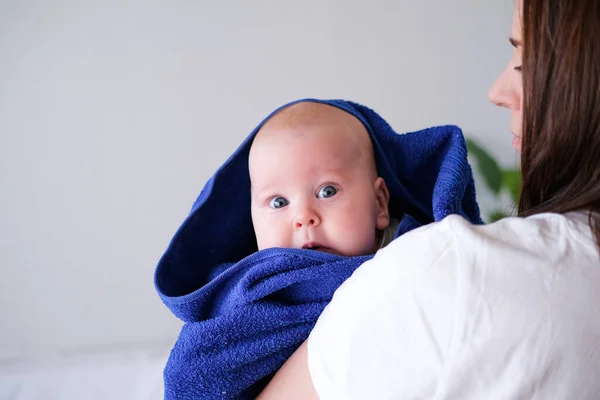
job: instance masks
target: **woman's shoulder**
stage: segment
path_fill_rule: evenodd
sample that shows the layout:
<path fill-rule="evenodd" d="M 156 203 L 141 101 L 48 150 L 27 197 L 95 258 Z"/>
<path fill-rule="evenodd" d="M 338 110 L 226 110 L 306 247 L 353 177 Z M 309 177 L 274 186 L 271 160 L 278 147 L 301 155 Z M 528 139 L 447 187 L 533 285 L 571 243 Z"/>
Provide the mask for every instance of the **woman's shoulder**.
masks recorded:
<path fill-rule="evenodd" d="M 566 265 L 570 265 L 569 274 L 599 273 L 600 259 L 596 243 L 590 229 L 587 213 L 572 213 L 564 215 L 547 213 L 527 218 L 507 218 L 488 225 L 475 225 L 459 216 L 450 216 L 439 222 L 428 225 L 403 235 L 378 252 L 375 264 L 379 272 L 389 270 L 385 274 L 389 280 L 394 276 L 404 282 L 409 278 L 432 283 L 416 286 L 429 291 L 436 281 L 451 279 L 462 285 L 477 285 L 483 275 L 501 282 L 505 279 L 510 280 L 517 276 L 528 277 L 539 283 L 539 277 L 544 275 L 553 276 Z"/>
<path fill-rule="evenodd" d="M 529 397 L 536 384 L 541 398 L 570 389 L 559 383 L 569 379 L 582 383 L 589 383 L 590 376 L 573 377 L 573 371 L 600 369 L 600 356 L 581 361 L 595 341 L 600 340 L 600 323 L 593 305 L 600 304 L 600 262 L 585 214 L 562 215 L 544 214 L 529 218 L 511 218 L 483 226 L 473 225 L 459 217 L 451 217 L 411 232 L 397 239 L 360 267 L 338 290 L 320 318 L 308 342 L 308 362 L 313 382 L 321 398 L 336 398 L 336 394 L 343 393 L 346 398 L 365 398 L 376 392 L 382 398 L 438 397 L 443 398 Z M 490 396 L 491 387 L 497 387 L 499 391 Z M 513 394 L 502 391 L 511 387 L 515 389 Z M 543 382 L 544 374 L 552 377 Z M 575 333 L 573 326 L 581 327 Z"/>
<path fill-rule="evenodd" d="M 513 231 L 515 237 L 525 236 L 534 233 L 543 234 L 551 232 L 558 232 L 567 233 L 571 236 L 576 235 L 588 239 L 592 238 L 591 232 L 589 228 L 589 213 L 585 212 L 572 212 L 567 214 L 547 213 L 539 214 L 525 218 L 517 217 L 504 218 L 496 222 L 487 224 L 479 225 L 473 224 L 459 215 L 450 215 L 441 221 L 426 225 L 411 232 L 404 236 L 409 236 L 410 233 L 420 235 L 426 232 L 456 234 L 464 234 L 469 233 L 487 236 L 492 235 L 497 232 L 502 234 Z"/>
<path fill-rule="evenodd" d="M 384 287 L 402 287 L 408 290 L 421 290 L 427 293 L 432 290 L 447 290 L 439 287 L 434 288 L 438 283 L 445 287 L 450 280 L 457 282 L 458 286 L 477 285 L 483 275 L 501 282 L 505 279 L 511 280 L 516 276 L 527 276 L 537 282 L 536 277 L 546 274 L 552 275 L 564 265 L 572 265 L 571 273 L 579 273 L 581 269 L 598 269 L 599 254 L 585 213 L 564 214 L 542 214 L 527 218 L 507 218 L 488 225 L 475 225 L 460 216 L 450 216 L 439 222 L 427 225 L 405 234 L 377 252 L 373 260 L 360 267 L 345 286 L 378 284 Z"/>
<path fill-rule="evenodd" d="M 560 255 L 572 247 L 577 247 L 580 256 L 597 257 L 597 249 L 589 224 L 588 214 L 583 211 L 565 214 L 545 213 L 526 218 L 511 217 L 493 223 L 484 225 L 474 225 L 459 215 L 452 215 L 439 222 L 427 225 L 401 236 L 384 249 L 380 250 L 381 256 L 392 257 L 401 252 L 403 256 L 408 254 L 421 252 L 420 256 L 425 255 L 436 258 L 440 252 L 446 252 L 451 248 L 452 252 L 459 253 L 464 256 L 468 254 L 478 257 L 490 252 L 500 252 L 509 256 L 513 254 L 520 257 L 525 253 L 533 254 L 543 261 L 549 261 L 554 255 Z"/>

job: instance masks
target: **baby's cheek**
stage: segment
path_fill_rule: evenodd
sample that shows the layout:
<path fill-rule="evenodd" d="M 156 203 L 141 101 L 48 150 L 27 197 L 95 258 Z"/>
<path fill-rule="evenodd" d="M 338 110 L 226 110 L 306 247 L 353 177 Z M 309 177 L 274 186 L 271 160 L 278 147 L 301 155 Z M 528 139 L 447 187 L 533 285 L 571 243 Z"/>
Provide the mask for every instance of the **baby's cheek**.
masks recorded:
<path fill-rule="evenodd" d="M 287 243 L 285 230 L 274 221 L 263 221 L 255 232 L 256 232 L 258 248 L 261 250 L 268 248 L 279 247 L 289 247 Z"/>
<path fill-rule="evenodd" d="M 375 244 L 375 230 L 372 222 L 361 219 L 354 219 L 345 224 L 343 231 L 338 233 L 338 237 L 343 239 L 347 248 L 347 252 L 351 253 L 354 255 L 363 255 L 371 253 Z"/>
<path fill-rule="evenodd" d="M 272 236 L 269 231 L 265 229 L 266 227 L 264 223 L 255 224 L 255 233 L 257 241 L 258 249 L 261 250 L 270 247 L 271 238 Z"/>

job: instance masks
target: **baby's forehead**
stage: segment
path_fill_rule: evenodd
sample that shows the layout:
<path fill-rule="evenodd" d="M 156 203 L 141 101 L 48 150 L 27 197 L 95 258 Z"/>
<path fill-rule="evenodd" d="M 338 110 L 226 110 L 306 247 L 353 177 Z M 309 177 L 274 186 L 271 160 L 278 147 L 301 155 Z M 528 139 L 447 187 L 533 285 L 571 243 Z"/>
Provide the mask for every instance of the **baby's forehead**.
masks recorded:
<path fill-rule="evenodd" d="M 313 102 L 301 102 L 289 106 L 282 109 L 273 115 L 262 127 L 266 128 L 274 126 L 283 127 L 295 126 L 307 124 L 329 123 L 336 122 L 342 124 L 349 124 L 365 128 L 357 118 L 345 111 L 331 105 Z"/>
<path fill-rule="evenodd" d="M 282 109 L 265 122 L 256 135 L 254 142 L 262 142 L 283 139 L 290 137 L 300 139 L 308 133 L 315 133 L 320 135 L 322 140 L 330 139 L 344 142 L 346 146 L 351 147 L 355 145 L 365 149 L 372 149 L 372 143 L 369 133 L 361 121 L 349 113 L 334 106 L 313 102 L 301 102 Z"/>
<path fill-rule="evenodd" d="M 267 176 L 276 177 L 284 173 L 285 168 L 294 168 L 300 170 L 314 168 L 322 171 L 328 167 L 333 170 L 353 170 L 357 168 L 376 177 L 377 171 L 372 140 L 366 128 L 358 118 L 338 108 L 318 103 L 298 103 L 277 113 L 263 125 L 255 137 L 250 149 L 249 162 L 251 181 Z M 315 165 L 311 162 L 318 159 Z M 306 164 L 307 159 L 312 163 Z"/>

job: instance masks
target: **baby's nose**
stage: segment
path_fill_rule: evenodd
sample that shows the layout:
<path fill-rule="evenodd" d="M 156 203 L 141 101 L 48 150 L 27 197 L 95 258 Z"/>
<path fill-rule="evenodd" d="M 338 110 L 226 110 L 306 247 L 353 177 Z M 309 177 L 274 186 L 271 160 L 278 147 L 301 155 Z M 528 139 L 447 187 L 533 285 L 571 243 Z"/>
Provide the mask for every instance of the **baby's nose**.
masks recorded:
<path fill-rule="evenodd" d="M 305 228 L 318 226 L 320 223 L 320 219 L 316 213 L 308 211 L 303 212 L 298 214 L 295 219 L 294 224 L 296 228 L 300 228 L 305 227 Z"/>

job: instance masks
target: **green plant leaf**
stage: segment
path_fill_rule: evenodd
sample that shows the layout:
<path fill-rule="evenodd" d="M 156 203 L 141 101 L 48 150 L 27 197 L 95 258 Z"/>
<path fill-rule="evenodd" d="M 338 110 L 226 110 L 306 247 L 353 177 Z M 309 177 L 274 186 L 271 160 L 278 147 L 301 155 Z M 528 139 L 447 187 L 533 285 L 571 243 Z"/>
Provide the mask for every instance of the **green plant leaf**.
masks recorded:
<path fill-rule="evenodd" d="M 466 141 L 468 151 L 475 159 L 478 169 L 483 177 L 488 188 L 496 195 L 500 192 L 503 182 L 503 176 L 502 171 L 496 161 L 491 155 L 475 142 L 468 138 Z"/>
<path fill-rule="evenodd" d="M 507 216 L 504 212 L 500 211 L 495 211 L 489 215 L 489 222 L 492 223 L 504 218 L 508 217 Z"/>
<path fill-rule="evenodd" d="M 520 171 L 516 169 L 508 169 L 503 171 L 503 177 L 504 187 L 509 191 L 512 201 L 516 206 L 519 202 L 521 191 L 522 176 Z"/>

